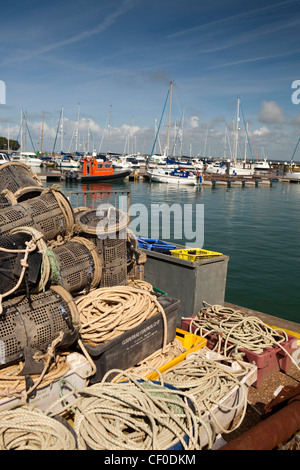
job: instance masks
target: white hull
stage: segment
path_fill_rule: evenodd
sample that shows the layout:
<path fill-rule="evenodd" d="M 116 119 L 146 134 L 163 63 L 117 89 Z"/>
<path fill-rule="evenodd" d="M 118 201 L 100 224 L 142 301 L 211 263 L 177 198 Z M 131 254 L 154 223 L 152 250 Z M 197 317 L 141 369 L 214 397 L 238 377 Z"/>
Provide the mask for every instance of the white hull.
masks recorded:
<path fill-rule="evenodd" d="M 285 176 L 287 176 L 285 177 L 291 181 L 293 181 L 300 182 L 300 171 L 299 173 L 297 172 L 287 172 Z"/>
<path fill-rule="evenodd" d="M 147 173 L 151 181 L 155 182 L 164 183 L 176 184 L 185 185 L 198 185 L 196 176 L 192 175 L 187 176 L 189 177 L 184 177 L 176 176 L 162 172 L 148 171 Z"/>
<path fill-rule="evenodd" d="M 80 162 L 74 161 L 62 161 L 56 160 L 55 163 L 57 167 L 62 168 L 66 168 L 79 169 L 80 167 Z"/>
<path fill-rule="evenodd" d="M 254 169 L 257 171 L 268 171 L 270 170 L 270 166 L 268 162 L 265 160 L 263 161 L 259 161 L 255 163 L 254 164 Z"/>
<path fill-rule="evenodd" d="M 250 176 L 254 174 L 254 169 L 238 167 L 230 167 L 229 175 L 246 176 Z"/>
<path fill-rule="evenodd" d="M 10 162 L 12 160 L 8 159 L 10 158 L 5 155 L 7 154 L 0 153 L 0 165 L 6 163 Z"/>
<path fill-rule="evenodd" d="M 42 163 L 43 162 L 39 159 L 31 158 L 24 158 L 20 157 L 20 159 L 18 161 L 21 163 L 23 163 L 31 167 L 40 167 Z"/>
<path fill-rule="evenodd" d="M 113 163 L 113 167 L 115 168 L 124 169 L 130 169 L 135 167 L 139 167 L 139 165 L 134 166 L 130 163 L 129 162 L 127 163 L 119 163 L 115 162 L 117 163 Z"/>
<path fill-rule="evenodd" d="M 254 174 L 254 168 L 244 168 L 241 166 L 230 166 L 229 171 L 229 175 L 246 176 L 250 176 Z M 209 174 L 213 174 L 224 175 L 228 174 L 228 172 L 226 166 L 217 166 L 211 165 L 206 168 L 205 172 Z"/>

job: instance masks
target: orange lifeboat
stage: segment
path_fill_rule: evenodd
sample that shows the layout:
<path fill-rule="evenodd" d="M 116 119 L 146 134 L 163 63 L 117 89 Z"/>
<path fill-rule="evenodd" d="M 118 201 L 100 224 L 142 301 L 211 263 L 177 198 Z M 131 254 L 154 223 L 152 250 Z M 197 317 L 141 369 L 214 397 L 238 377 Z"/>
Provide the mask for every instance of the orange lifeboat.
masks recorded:
<path fill-rule="evenodd" d="M 83 167 L 83 172 L 81 180 L 86 182 L 91 181 L 109 181 L 119 179 L 123 179 L 131 173 L 131 170 L 119 171 L 114 170 L 112 162 L 106 161 L 97 160 L 96 158 L 84 158 Z"/>

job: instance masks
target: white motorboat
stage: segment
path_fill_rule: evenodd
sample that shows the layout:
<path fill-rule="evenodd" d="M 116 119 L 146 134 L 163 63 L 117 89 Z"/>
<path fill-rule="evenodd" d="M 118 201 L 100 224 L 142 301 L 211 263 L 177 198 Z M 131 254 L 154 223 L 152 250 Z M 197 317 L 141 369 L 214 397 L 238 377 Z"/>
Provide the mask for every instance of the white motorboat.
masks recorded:
<path fill-rule="evenodd" d="M 254 168 L 251 168 L 251 165 L 248 165 L 248 168 L 246 164 L 238 165 L 236 164 L 229 167 L 229 175 L 236 176 L 249 176 L 253 175 L 255 171 Z"/>
<path fill-rule="evenodd" d="M 8 155 L 4 153 L 0 153 L 0 165 L 11 161 L 11 160 Z"/>
<path fill-rule="evenodd" d="M 55 163 L 56 167 L 61 168 L 70 168 L 75 169 L 75 170 L 80 168 L 80 162 L 79 160 L 75 160 L 69 155 L 63 155 L 65 156 L 57 157 L 55 159 Z"/>
<path fill-rule="evenodd" d="M 114 168 L 131 169 L 132 169 L 135 167 L 139 167 L 139 166 L 138 162 L 136 166 L 132 165 L 134 164 L 129 160 L 128 161 L 126 156 L 121 156 L 123 157 L 118 157 L 118 159 L 112 159 L 113 165 Z"/>
<path fill-rule="evenodd" d="M 160 169 L 156 169 L 148 170 L 147 173 L 150 179 L 150 181 L 155 182 L 175 184 L 193 185 L 197 185 L 200 181 L 197 176 L 190 172 L 185 170 L 169 169 Z"/>
<path fill-rule="evenodd" d="M 294 182 L 300 182 L 300 172 L 297 172 L 289 171 L 285 173 L 285 179 L 286 177 L 289 181 Z"/>
<path fill-rule="evenodd" d="M 268 159 L 263 159 L 265 160 L 255 162 L 254 165 L 254 170 L 257 171 L 269 171 L 270 169 L 270 165 L 267 160 Z"/>
<path fill-rule="evenodd" d="M 12 155 L 12 159 L 21 163 L 25 163 L 27 165 L 31 167 L 39 167 L 42 165 L 42 161 L 34 152 L 26 151 L 21 151 Z"/>
<path fill-rule="evenodd" d="M 229 171 L 228 168 L 228 164 L 225 162 L 217 162 L 208 165 L 205 170 L 206 173 L 211 174 L 225 175 L 228 174 L 232 176 L 250 176 L 254 174 L 254 168 L 251 168 L 251 164 L 244 164 L 242 161 L 241 164 L 240 164 L 236 162 L 229 162 Z"/>
<path fill-rule="evenodd" d="M 220 162 L 216 162 L 212 163 L 206 165 L 205 170 L 206 173 L 211 174 L 221 174 L 219 175 L 227 174 L 227 166 L 226 162 L 222 162 L 224 161 Z"/>

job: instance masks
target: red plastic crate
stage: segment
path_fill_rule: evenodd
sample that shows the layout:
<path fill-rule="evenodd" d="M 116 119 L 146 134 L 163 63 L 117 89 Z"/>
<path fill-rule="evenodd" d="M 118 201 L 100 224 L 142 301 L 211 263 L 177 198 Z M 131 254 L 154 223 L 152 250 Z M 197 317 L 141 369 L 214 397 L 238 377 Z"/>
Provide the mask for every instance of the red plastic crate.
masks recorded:
<path fill-rule="evenodd" d="M 284 350 L 279 346 L 275 346 L 272 348 L 267 348 L 262 353 L 258 354 L 243 348 L 238 348 L 239 351 L 245 354 L 243 358 L 245 361 L 257 365 L 257 381 L 251 385 L 257 388 L 260 386 L 262 380 L 271 375 L 275 372 L 282 371 L 286 373 L 289 371 L 292 362 L 290 357 L 285 353 L 287 352 L 290 356 L 297 348 L 297 338 L 287 334 L 288 340 L 281 343 Z M 204 337 L 207 339 L 207 347 L 212 350 L 218 339 L 216 335 L 208 335 Z M 181 330 L 190 331 L 190 327 L 191 319 L 183 319 L 181 323 Z M 195 333 L 196 327 L 192 324 L 192 333 Z"/>

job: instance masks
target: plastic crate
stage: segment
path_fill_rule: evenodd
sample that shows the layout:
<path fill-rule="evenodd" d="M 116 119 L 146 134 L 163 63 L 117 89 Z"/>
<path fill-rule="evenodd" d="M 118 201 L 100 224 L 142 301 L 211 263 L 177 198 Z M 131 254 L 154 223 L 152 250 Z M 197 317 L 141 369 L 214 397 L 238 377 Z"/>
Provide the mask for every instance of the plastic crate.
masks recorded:
<path fill-rule="evenodd" d="M 221 253 L 211 251 L 202 249 L 184 249 L 180 250 L 171 250 L 170 252 L 171 256 L 191 261 L 198 261 L 204 259 L 212 258 L 218 256 L 223 256 L 223 254 Z"/>
<path fill-rule="evenodd" d="M 285 353 L 288 353 L 291 357 L 297 348 L 297 338 L 289 335 L 287 341 L 281 343 L 281 346 L 275 346 L 271 348 L 267 348 L 262 353 L 258 354 L 243 348 L 238 348 L 239 352 L 244 353 L 243 360 L 256 365 L 258 370 L 256 383 L 251 384 L 258 389 L 262 380 L 276 372 L 281 371 L 287 373 L 290 369 L 292 363 L 291 358 Z M 207 347 L 212 350 L 218 340 L 218 336 L 209 334 L 205 336 L 207 340 Z M 181 326 L 183 330 L 189 331 L 191 319 L 182 319 Z M 193 324 L 192 329 L 195 333 L 196 328 Z M 231 346 L 229 342 L 227 346 Z"/>
<path fill-rule="evenodd" d="M 39 387 L 36 391 L 35 395 L 28 399 L 28 404 L 45 411 L 53 404 L 56 404 L 51 409 L 51 413 L 58 414 L 62 411 L 64 404 L 63 398 L 60 402 L 60 397 L 67 396 L 67 404 L 71 404 L 76 399 L 76 393 L 70 393 L 74 390 L 79 390 L 85 387 L 92 371 L 91 365 L 83 355 L 73 351 L 65 360 L 69 363 L 70 369 L 64 376 L 57 379 L 53 382 L 43 387 Z M 0 411 L 25 403 L 25 398 L 11 396 L 13 397 L 9 397 L 0 399 Z"/>
<path fill-rule="evenodd" d="M 176 338 L 181 342 L 182 346 L 186 348 L 186 351 L 181 354 L 172 360 L 162 366 L 158 369 L 161 373 L 170 368 L 183 361 L 188 354 L 195 352 L 200 349 L 206 346 L 207 341 L 206 339 L 192 333 L 190 333 L 181 329 L 177 328 L 176 331 Z M 156 380 L 159 376 L 157 372 L 153 372 L 148 375 L 146 379 L 152 380 Z"/>
<path fill-rule="evenodd" d="M 298 365 L 300 364 L 300 333 L 294 332 L 294 331 L 283 328 L 280 328 L 281 329 L 287 333 L 287 334 L 296 338 L 297 342 L 297 346 L 293 353 L 291 355 L 295 363 Z M 278 328 L 277 326 L 268 325 L 272 328 Z"/>
<path fill-rule="evenodd" d="M 143 238 L 139 237 L 138 240 L 138 247 L 141 248 L 153 251 L 155 251 L 168 254 L 170 253 L 170 250 L 174 250 L 177 246 L 157 239 Z"/>
<path fill-rule="evenodd" d="M 155 352 L 163 347 L 164 335 L 164 322 L 162 313 L 159 313 L 136 327 L 101 345 L 93 346 L 85 343 L 84 345 L 87 351 L 90 355 L 96 367 L 96 373 L 91 377 L 90 384 L 99 382 L 107 372 L 113 369 L 126 370 L 136 365 Z M 179 306 L 180 301 L 171 297 L 161 296 L 157 298 L 165 311 L 167 322 L 167 343 L 171 343 L 175 339 Z M 111 381 L 116 374 L 112 373 L 109 377 Z"/>

